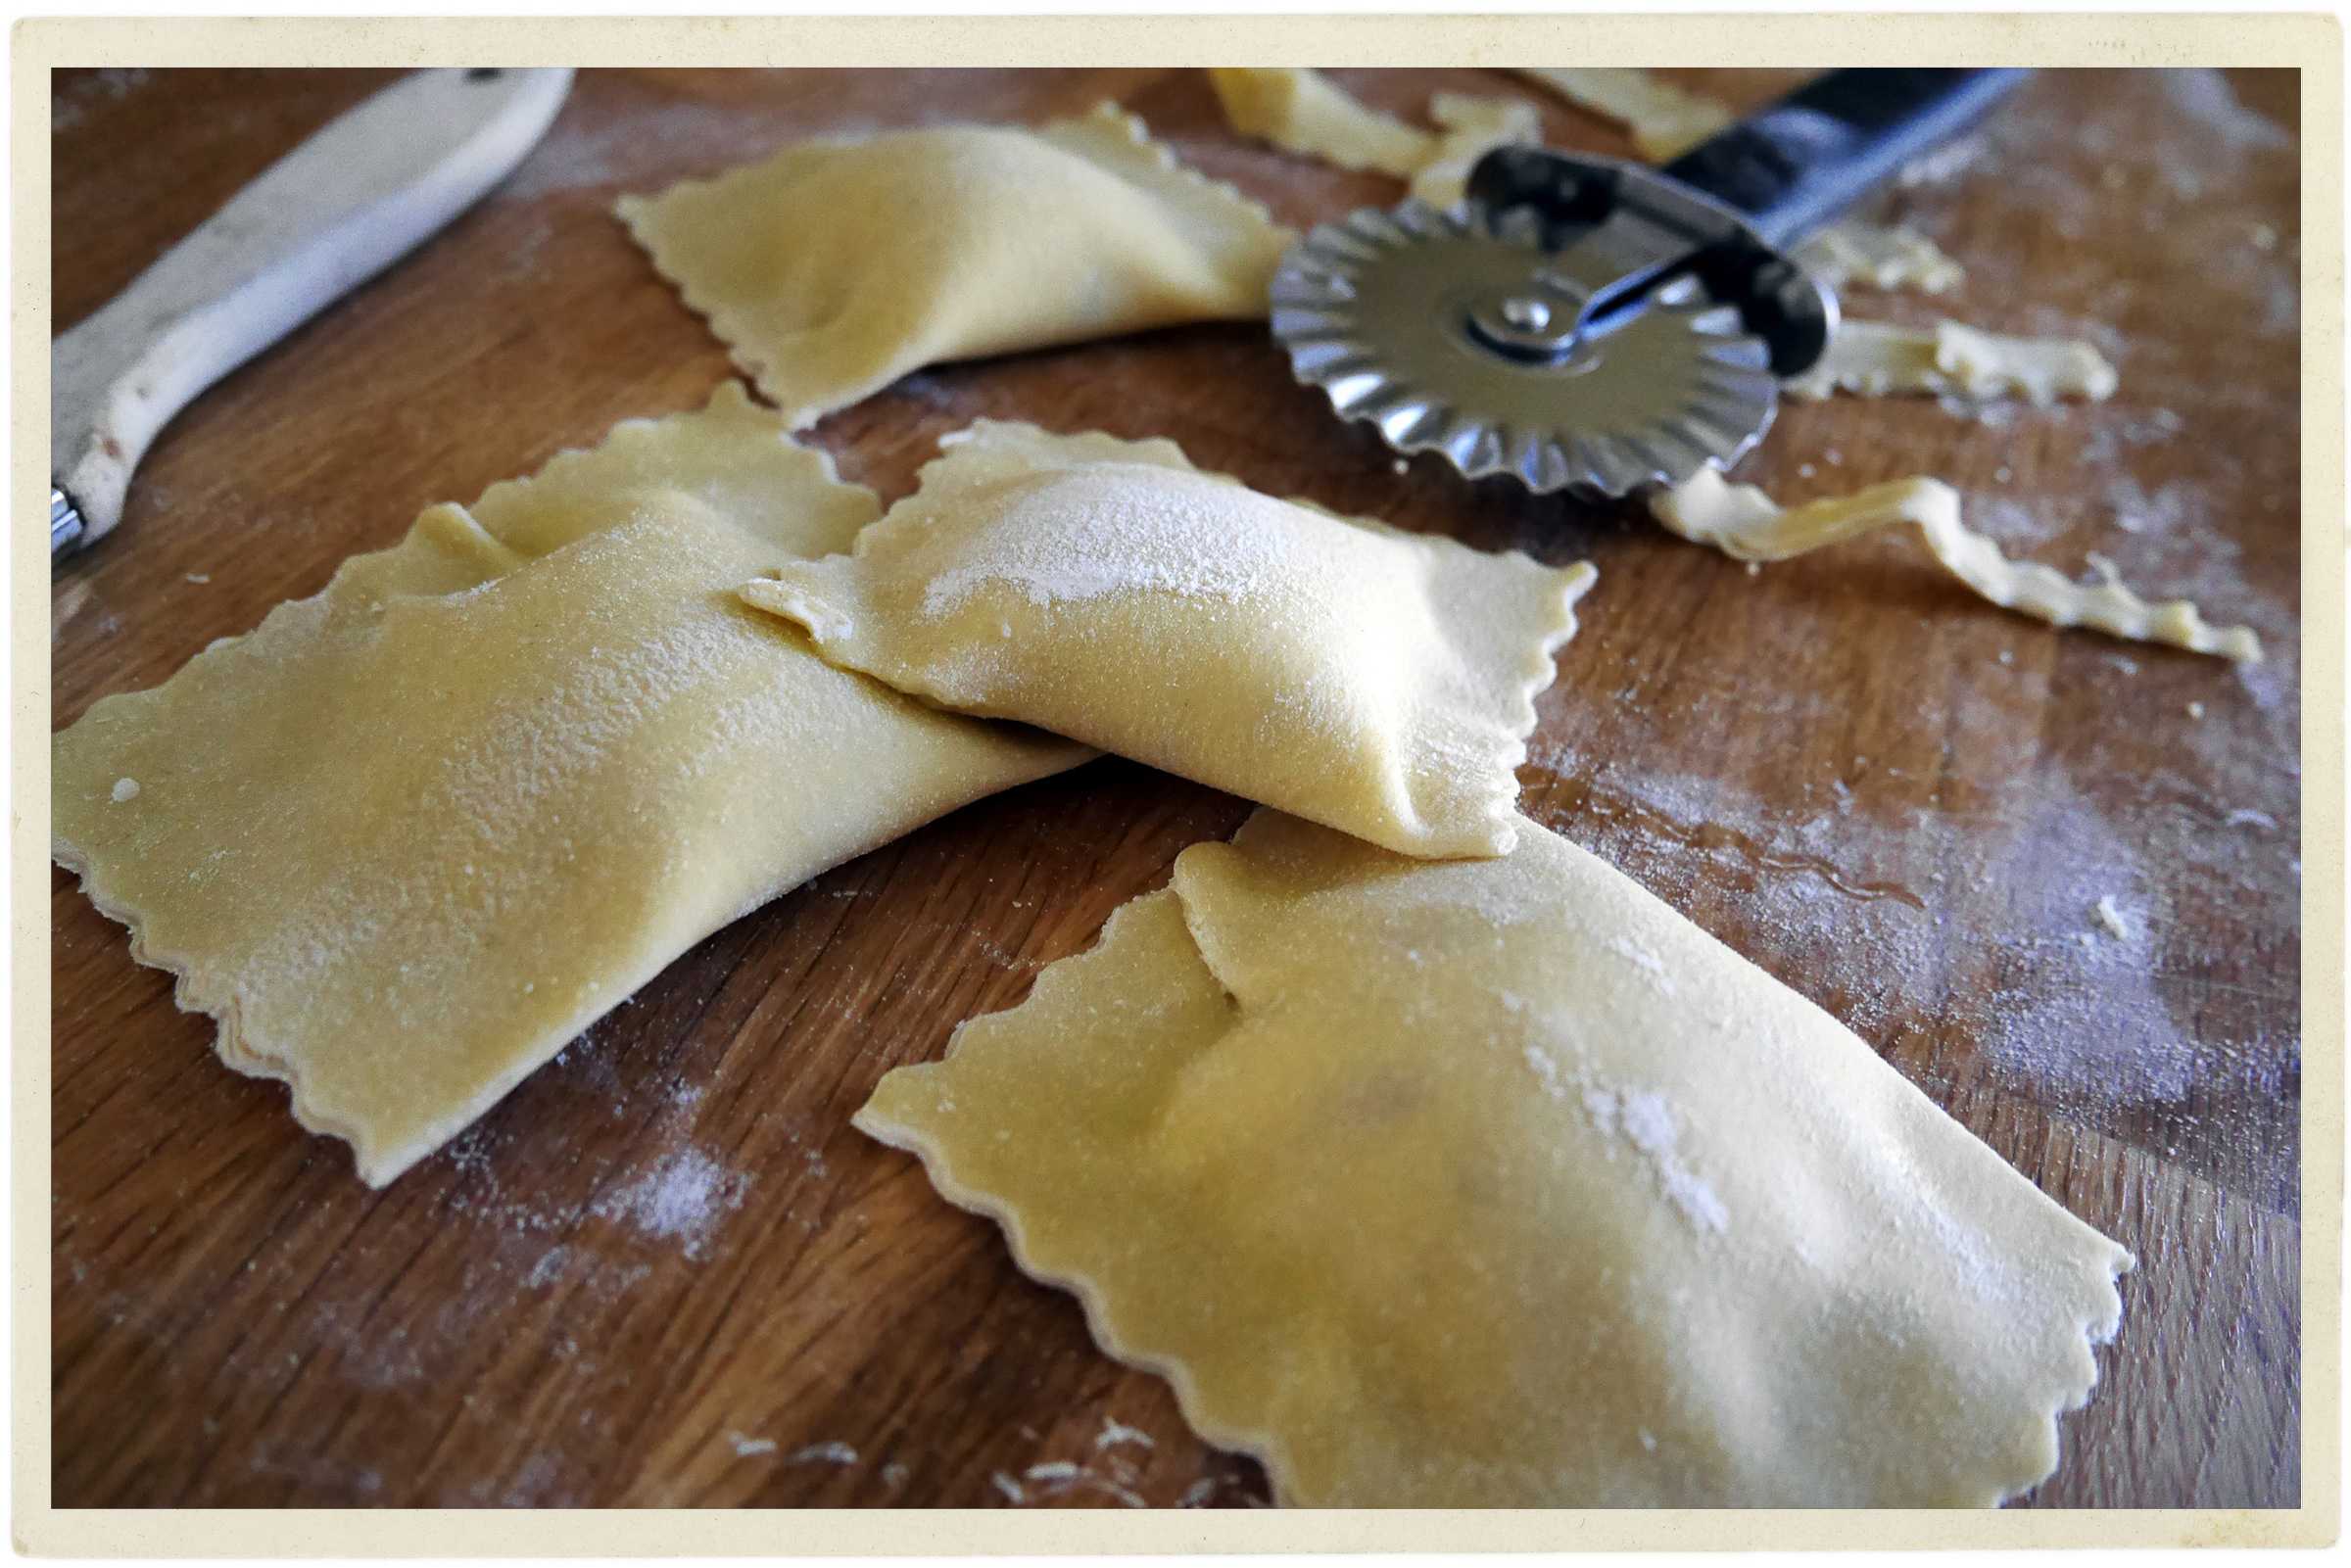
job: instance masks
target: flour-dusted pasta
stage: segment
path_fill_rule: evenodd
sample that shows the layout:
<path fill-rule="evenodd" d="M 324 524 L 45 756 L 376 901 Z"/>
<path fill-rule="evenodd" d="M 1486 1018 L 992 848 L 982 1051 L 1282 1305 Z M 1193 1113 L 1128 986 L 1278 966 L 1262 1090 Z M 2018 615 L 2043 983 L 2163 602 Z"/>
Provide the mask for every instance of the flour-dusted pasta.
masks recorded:
<path fill-rule="evenodd" d="M 1263 317 L 1273 266 L 1294 235 L 1239 192 L 1181 167 L 1134 118 L 1105 104 L 1087 116 L 1035 128 L 946 124 L 854 140 L 806 140 L 711 180 L 684 182 L 653 198 L 623 198 L 616 210 L 642 244 L 796 430 L 922 366 L 1205 319 Z"/>
<path fill-rule="evenodd" d="M 1066 740 L 943 715 L 818 659 L 795 630 L 742 606 L 733 585 L 793 556 L 843 547 L 880 507 L 730 383 L 703 412 L 619 425 L 599 449 L 556 456 L 536 479 L 494 486 L 473 507 L 431 507 L 397 547 L 348 560 L 320 594 L 277 607 L 253 634 L 214 644 L 158 689 L 106 698 L 53 741 L 54 851 L 103 911 L 132 927 L 134 957 L 176 973 L 180 1005 L 219 1020 L 218 1053 L 237 1070 L 287 1080 L 302 1124 L 351 1141 L 362 1178 L 381 1185 L 454 1135 L 588 1025 L 710 931 L 819 872 L 978 796 L 1075 764 L 1088 753 Z"/>
<path fill-rule="evenodd" d="M 1534 720 L 1532 696 L 1554 678 L 1553 651 L 1574 632 L 1573 605 L 1595 577 L 1588 564 L 1556 569 L 1260 495 L 1225 477 L 1196 471 L 1171 442 L 1050 435 L 1032 426 L 981 421 L 922 472 L 920 489 L 858 537 L 854 555 L 784 563 L 742 590 L 745 600 L 805 626 L 825 657 L 950 710 L 1029 723 L 1419 856 L 1504 853 L 1516 834 L 1516 775 Z"/>
<path fill-rule="evenodd" d="M 1530 823 L 1508 859 L 1436 864 L 1406 859 L 1297 820 L 1260 811 L 1230 845 L 1197 845 L 1178 858 L 1173 887 L 1122 909 L 1092 952 L 1047 968 L 1022 1007 L 966 1023 L 943 1062 L 892 1071 L 855 1119 L 868 1134 L 919 1154 L 943 1196 L 999 1220 L 1024 1269 L 1078 1293 L 1106 1351 L 1169 1377 L 1202 1437 L 1263 1457 L 1282 1502 L 1310 1506 L 1987 1505 L 2034 1485 L 2055 1466 L 2058 1412 L 2083 1402 L 2097 1376 L 2090 1346 L 2115 1332 L 2125 1253 L 2039 1192 L 1836 1022 L 1606 865 Z"/>

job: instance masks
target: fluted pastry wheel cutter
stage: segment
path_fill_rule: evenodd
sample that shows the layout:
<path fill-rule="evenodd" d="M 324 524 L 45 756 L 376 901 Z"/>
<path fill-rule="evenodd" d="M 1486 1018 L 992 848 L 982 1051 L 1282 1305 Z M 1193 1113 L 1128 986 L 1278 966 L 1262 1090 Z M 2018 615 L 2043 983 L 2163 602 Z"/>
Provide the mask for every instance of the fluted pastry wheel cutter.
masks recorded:
<path fill-rule="evenodd" d="M 1391 211 L 1366 209 L 1314 230 L 1287 253 L 1271 284 L 1271 327 L 1303 382 L 1322 387 L 1342 416 L 1370 421 L 1398 451 L 1439 451 L 1469 478 L 1509 473 L 1539 493 L 1570 489 L 1618 497 L 1649 483 L 1680 484 L 1706 464 L 1725 469 L 1760 440 L 1776 412 L 1777 381 L 1813 365 L 1838 322 L 1836 298 L 1785 252 L 1894 170 L 1962 128 L 2026 74 L 2016 70 L 1889 69 L 1831 71 L 1656 170 L 1619 160 L 1523 147 L 1498 148 L 1474 166 L 1463 201 L 1446 212 L 1415 199 Z"/>

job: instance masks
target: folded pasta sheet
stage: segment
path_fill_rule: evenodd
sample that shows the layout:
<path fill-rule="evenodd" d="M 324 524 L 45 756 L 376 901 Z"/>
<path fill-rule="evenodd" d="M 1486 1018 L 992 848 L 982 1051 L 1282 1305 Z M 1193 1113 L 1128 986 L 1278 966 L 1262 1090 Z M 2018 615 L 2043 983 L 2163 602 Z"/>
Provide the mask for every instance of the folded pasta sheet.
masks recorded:
<path fill-rule="evenodd" d="M 806 627 L 824 657 L 956 712 L 1018 719 L 1418 856 L 1504 853 L 1515 834 L 1516 769 L 1534 722 L 1532 696 L 1553 679 L 1552 651 L 1574 632 L 1573 605 L 1595 575 L 1584 563 L 1560 570 L 1262 496 L 1226 477 L 1196 471 L 1171 442 L 1050 435 L 1032 426 L 981 421 L 922 472 L 920 489 L 858 537 L 854 555 L 784 563 L 742 590 L 746 600 Z"/>
<path fill-rule="evenodd" d="M 1022 1007 L 966 1023 L 943 1062 L 890 1072 L 855 1119 L 868 1134 L 919 1154 L 943 1196 L 999 1221 L 1026 1271 L 1078 1292 L 1106 1351 L 1171 1378 L 1189 1421 L 1210 1442 L 1262 1456 L 1283 1502 L 1308 1506 L 1989 1505 L 2036 1483 L 2055 1466 L 2058 1412 L 2081 1403 L 2096 1379 L 2091 1347 L 2119 1326 L 2115 1276 L 2131 1257 L 2036 1189 L 1829 1018 L 1598 860 L 1529 823 L 1507 860 L 1412 862 L 1298 820 L 1260 811 L 1230 845 L 1196 845 L 1177 860 L 1174 887 L 1122 909 L 1091 953 L 1049 967 Z"/>
<path fill-rule="evenodd" d="M 1035 129 L 950 124 L 852 140 L 807 140 L 709 181 L 687 181 L 654 198 L 623 198 L 616 210 L 653 259 L 796 429 L 926 364 L 1054 345 L 1195 320 L 1264 316 L 1271 271 L 1293 235 L 1239 192 L 1185 169 L 1132 117 L 1105 104 L 1087 116 Z"/>
<path fill-rule="evenodd" d="M 159 689 L 103 699 L 53 742 L 55 852 L 103 911 L 132 927 L 134 956 L 176 973 L 180 1005 L 219 1020 L 218 1052 L 232 1068 L 288 1081 L 300 1121 L 352 1142 L 361 1177 L 381 1185 L 463 1127 L 592 1022 L 716 927 L 818 872 L 981 795 L 1073 764 L 1087 754 L 1066 740 L 943 715 L 818 659 L 794 629 L 742 606 L 733 585 L 795 555 L 840 548 L 880 508 L 730 384 L 703 412 L 617 427 L 600 449 L 556 456 L 536 479 L 493 486 L 474 507 L 434 506 L 397 547 L 348 560 L 320 594 L 277 607 L 253 634 L 214 644 Z"/>

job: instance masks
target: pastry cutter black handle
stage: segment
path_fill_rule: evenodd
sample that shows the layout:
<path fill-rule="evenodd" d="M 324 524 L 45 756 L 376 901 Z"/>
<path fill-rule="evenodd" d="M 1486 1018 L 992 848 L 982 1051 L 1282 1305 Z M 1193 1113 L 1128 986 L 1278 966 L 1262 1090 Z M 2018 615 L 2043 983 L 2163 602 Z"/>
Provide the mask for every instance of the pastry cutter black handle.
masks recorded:
<path fill-rule="evenodd" d="M 1738 122 L 1657 170 L 1532 148 L 1498 148 L 1473 168 L 1466 194 L 1496 213 L 1530 207 L 1554 229 L 1626 232 L 1618 253 L 1643 259 L 1594 295 L 1578 326 L 1595 331 L 1673 279 L 1695 274 L 1714 300 L 1738 307 L 1745 329 L 1767 343 L 1774 375 L 1797 375 L 1816 361 L 1836 324 L 1835 300 L 1781 251 L 1854 202 L 1902 164 L 1930 150 L 1974 119 L 2028 73 L 2018 69 L 1895 68 L 1832 71 Z"/>
<path fill-rule="evenodd" d="M 1854 202 L 1896 168 L 1952 136 L 2022 80 L 2027 71 L 2011 69 L 1847 69 L 1827 72 L 1662 166 L 1662 173 L 1739 210 L 1767 244 L 1781 248 L 1799 241 Z"/>

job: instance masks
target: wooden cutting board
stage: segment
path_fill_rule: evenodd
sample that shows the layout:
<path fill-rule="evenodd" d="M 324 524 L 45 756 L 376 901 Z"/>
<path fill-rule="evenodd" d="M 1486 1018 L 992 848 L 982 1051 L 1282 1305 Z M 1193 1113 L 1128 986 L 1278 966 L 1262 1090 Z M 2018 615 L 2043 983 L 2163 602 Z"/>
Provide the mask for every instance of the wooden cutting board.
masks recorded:
<path fill-rule="evenodd" d="M 2039 626 L 1977 600 L 1891 535 L 1753 572 L 1644 521 L 1391 457 L 1293 380 L 1260 324 L 1204 325 L 922 372 L 817 427 L 846 475 L 895 498 L 941 434 L 982 415 L 1173 439 L 1259 489 L 1601 571 L 1533 737 L 1523 804 L 1841 1018 L 2036 1182 L 2136 1252 L 2122 1332 L 2036 1506 L 2293 1506 L 2299 1495 L 2298 204 L 2294 72 L 2041 73 L 1932 178 L 1882 194 L 1869 215 L 1917 224 L 1969 269 L 1944 299 L 1847 293 L 1849 315 L 2090 337 L 2121 369 L 2112 402 L 2045 410 L 1847 399 L 1792 406 L 1740 475 L 1792 501 L 1922 471 L 1948 478 L 2002 547 L 2080 575 L 2094 549 L 2138 588 L 2257 628 L 2271 656 L 2253 668 Z M 358 1183 L 346 1149 L 294 1124 L 281 1086 L 236 1076 L 67 875 L 54 875 L 53 1504 L 1244 1505 L 1266 1498 L 1260 1470 L 1190 1437 L 1164 1383 L 1098 1354 L 1072 1301 L 1018 1274 L 992 1227 L 938 1201 L 910 1158 L 863 1139 L 846 1118 L 891 1066 L 936 1058 L 959 1021 L 1010 1005 L 1193 842 L 1230 832 L 1246 804 L 1114 759 L 988 800 L 815 880 L 690 951 L 446 1150 L 379 1193 Z M 216 388 L 170 427 L 139 472 L 120 532 L 55 578 L 52 722 L 67 726 L 98 695 L 147 687 L 412 521 L 636 417 L 698 406 L 729 361 L 608 214 L 614 197 L 723 169 L 808 133 L 959 119 L 1040 121 L 1117 98 L 1181 152 L 1304 225 L 1402 192 L 1235 138 L 1196 71 L 584 72 L 552 134 L 504 186 L 436 240 Z M 53 94 L 56 326 L 85 315 L 269 162 L 389 71 L 58 71 Z M 1339 72 L 1364 98 L 1419 122 L 1434 88 L 1540 97 L 1499 72 Z M 1799 73 L 1686 71 L 1681 83 L 1747 107 Z M 1628 154 L 1620 130 L 1545 100 L 1554 144 Z M 2123 940 L 2090 922 L 2101 894 L 2128 913 Z"/>

